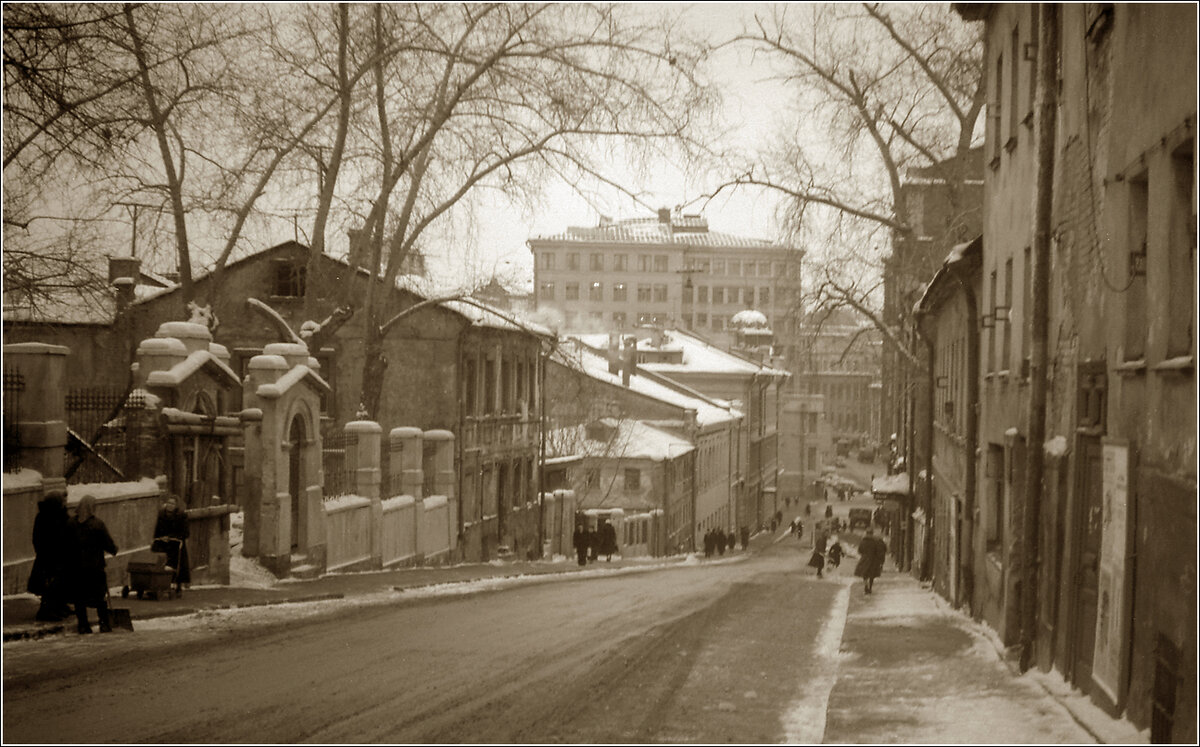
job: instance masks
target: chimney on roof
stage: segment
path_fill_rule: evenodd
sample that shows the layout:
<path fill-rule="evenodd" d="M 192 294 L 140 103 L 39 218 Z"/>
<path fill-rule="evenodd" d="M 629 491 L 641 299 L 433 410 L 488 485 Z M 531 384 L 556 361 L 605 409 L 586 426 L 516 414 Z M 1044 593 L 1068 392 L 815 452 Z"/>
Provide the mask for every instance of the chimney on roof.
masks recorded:
<path fill-rule="evenodd" d="M 633 336 L 628 336 L 624 338 L 624 345 L 621 368 L 622 378 L 622 384 L 625 388 L 629 386 L 632 372 L 636 366 L 636 354 L 637 338 Z"/>
<path fill-rule="evenodd" d="M 618 374 L 621 370 L 620 339 L 618 333 L 610 332 L 608 346 L 608 370 L 610 374 Z"/>
<path fill-rule="evenodd" d="M 138 278 L 140 274 L 140 260 L 133 257 L 110 257 L 108 267 L 108 282 L 116 287 L 116 299 L 118 312 L 123 311 L 133 302 Z"/>
<path fill-rule="evenodd" d="M 659 223 L 671 224 L 671 209 L 664 207 L 657 210 Z"/>

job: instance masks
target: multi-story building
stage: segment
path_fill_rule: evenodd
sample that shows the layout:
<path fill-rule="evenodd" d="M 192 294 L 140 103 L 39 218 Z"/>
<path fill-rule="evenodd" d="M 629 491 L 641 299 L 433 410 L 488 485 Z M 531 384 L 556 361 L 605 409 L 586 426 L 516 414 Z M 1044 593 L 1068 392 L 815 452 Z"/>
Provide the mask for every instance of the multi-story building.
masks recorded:
<path fill-rule="evenodd" d="M 883 321 L 893 329 L 900 329 L 909 323 L 912 308 L 930 277 L 938 270 L 953 246 L 968 241 L 980 233 L 983 183 L 983 149 L 978 147 L 929 166 L 910 168 L 903 177 L 898 198 L 912 233 L 895 233 L 890 255 L 885 260 Z M 897 433 L 899 448 L 910 452 L 911 429 L 910 416 L 905 408 L 919 375 L 907 358 L 889 344 L 881 353 L 881 392 L 883 407 L 875 438 L 881 443 L 886 443 Z"/>
<path fill-rule="evenodd" d="M 659 461 L 672 463 L 672 479 L 654 491 L 666 518 L 666 549 L 673 552 L 692 551 L 703 546 L 702 537 L 712 527 L 733 532 L 737 527 L 737 481 L 739 437 L 745 416 L 733 403 L 686 391 L 638 368 L 633 344 L 614 355 L 604 355 L 579 342 L 568 340 L 553 355 L 546 375 L 547 432 L 552 435 L 570 433 L 572 429 L 607 420 L 610 428 L 618 428 L 632 420 L 683 439 L 687 445 L 672 446 L 665 442 Z M 597 455 L 577 441 L 557 442 L 547 442 L 547 457 L 589 456 L 589 464 L 579 463 L 583 469 L 603 461 L 621 476 L 620 493 L 641 494 L 643 478 L 624 471 L 637 468 L 646 456 L 641 447 L 621 440 L 599 439 L 616 445 L 603 455 Z M 577 479 L 571 483 L 582 493 L 581 506 L 600 492 L 580 488 Z"/>
<path fill-rule="evenodd" d="M 819 481 L 824 472 L 824 466 L 833 462 L 834 450 L 831 432 L 824 411 L 825 398 L 821 395 L 799 394 L 789 391 L 784 393 L 780 421 L 779 491 L 782 497 L 800 502 L 822 500 L 825 495 Z"/>
<path fill-rule="evenodd" d="M 1197 583 L 1196 193 L 1197 33 L 1195 8 L 1187 5 L 1086 3 L 1076 5 L 960 4 L 963 17 L 983 21 L 988 104 L 981 300 L 979 523 L 975 526 L 973 608 L 1010 643 L 1020 639 L 1034 664 L 1059 669 L 1072 684 L 1151 733 L 1151 741 L 1196 743 Z M 1033 309 L 1045 302 L 1047 325 L 1035 324 Z M 1053 147 L 1039 148 L 1039 132 L 1053 133 Z M 1045 411 L 1034 410 L 1034 392 L 1045 392 Z M 1034 223 L 1038 215 L 1050 216 L 1042 234 Z M 1046 438 L 1027 444 L 1036 424 Z"/>
<path fill-rule="evenodd" d="M 538 309 L 553 308 L 562 313 L 567 331 L 602 331 L 630 329 L 643 322 L 698 331 L 723 347 L 729 347 L 733 339 L 730 321 L 737 312 L 753 308 L 763 313 L 776 333 L 777 343 L 786 346 L 795 329 L 787 320 L 799 305 L 801 250 L 787 245 L 711 231 L 703 216 L 676 212 L 663 208 L 656 217 L 613 221 L 604 217 L 596 227 L 570 227 L 561 234 L 532 238 L 528 243 L 535 260 L 535 295 Z"/>
<path fill-rule="evenodd" d="M 664 330 L 654 327 L 641 327 L 622 337 L 634 341 L 635 363 L 638 373 L 667 385 L 680 388 L 682 394 L 697 393 L 715 400 L 731 402 L 745 415 L 737 434 L 733 479 L 736 528 L 758 529 L 770 523 L 771 517 L 782 507 L 778 490 L 780 393 L 789 376 L 787 372 L 719 348 L 697 335 L 679 330 Z M 581 335 L 577 338 L 598 352 L 616 344 L 616 336 Z M 617 354 L 613 347 L 609 355 Z"/>
<path fill-rule="evenodd" d="M 846 312 L 808 314 L 800 328 L 797 351 L 791 365 L 796 377 L 798 395 L 822 395 L 824 418 L 829 427 L 837 455 L 848 455 L 855 449 L 875 447 L 880 415 L 879 387 L 881 370 L 881 335 L 874 326 Z"/>

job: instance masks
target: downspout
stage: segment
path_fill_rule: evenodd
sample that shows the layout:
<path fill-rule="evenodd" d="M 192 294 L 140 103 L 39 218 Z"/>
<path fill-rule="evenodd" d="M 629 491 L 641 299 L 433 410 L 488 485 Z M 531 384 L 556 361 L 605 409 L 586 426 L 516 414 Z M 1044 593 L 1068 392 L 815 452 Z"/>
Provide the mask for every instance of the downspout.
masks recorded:
<path fill-rule="evenodd" d="M 546 359 L 544 349 L 544 342 L 539 339 L 536 378 L 538 389 L 539 458 L 537 495 L 539 516 L 538 527 L 538 559 L 544 558 L 545 534 L 545 508 L 544 504 L 545 486 L 546 429 L 545 394 Z"/>
<path fill-rule="evenodd" d="M 456 338 L 456 377 L 458 381 L 456 401 L 458 436 L 455 441 L 458 504 L 457 517 L 458 549 L 460 560 L 466 557 L 467 549 L 465 545 L 463 508 L 464 504 L 463 476 L 464 468 L 464 437 L 466 430 L 464 403 L 464 395 L 468 386 L 474 386 L 474 382 L 463 382 L 464 358 L 464 338 L 467 329 L 465 325 L 459 332 Z M 389 462 L 389 479 L 391 479 L 390 470 L 391 466 Z"/>
<path fill-rule="evenodd" d="M 974 604 L 974 577 L 975 541 L 974 532 L 977 508 L 977 466 L 979 406 L 979 336 L 978 303 L 971 280 L 959 274 L 957 265 L 952 265 L 951 269 L 963 292 L 963 297 L 967 310 L 967 346 L 966 357 L 967 369 L 965 461 L 964 511 L 963 534 L 966 538 L 967 548 L 963 553 L 959 571 L 961 602 L 966 604 L 972 615 L 976 615 Z M 960 548 L 963 540 L 959 538 Z"/>
<path fill-rule="evenodd" d="M 922 446 L 925 452 L 925 479 L 922 491 L 922 507 L 925 525 L 923 544 L 921 551 L 921 569 L 920 580 L 927 581 L 932 577 L 930 566 L 932 558 L 932 533 L 931 529 L 932 507 L 934 396 L 936 381 L 934 366 L 935 362 L 935 352 L 933 336 L 922 329 L 930 321 L 926 313 L 920 312 L 916 314 L 916 327 L 917 335 L 924 344 L 926 352 L 925 390 L 921 401 L 924 407 L 923 420 Z"/>
<path fill-rule="evenodd" d="M 1033 662 L 1036 636 L 1038 561 L 1046 414 L 1049 311 L 1049 273 L 1056 132 L 1058 33 L 1056 5 L 1042 4 L 1039 9 L 1041 34 L 1038 58 L 1037 166 L 1033 244 L 1030 391 L 1028 427 L 1027 471 L 1025 477 L 1025 503 L 1022 514 L 1021 633 L 1020 672 L 1028 671 Z"/>

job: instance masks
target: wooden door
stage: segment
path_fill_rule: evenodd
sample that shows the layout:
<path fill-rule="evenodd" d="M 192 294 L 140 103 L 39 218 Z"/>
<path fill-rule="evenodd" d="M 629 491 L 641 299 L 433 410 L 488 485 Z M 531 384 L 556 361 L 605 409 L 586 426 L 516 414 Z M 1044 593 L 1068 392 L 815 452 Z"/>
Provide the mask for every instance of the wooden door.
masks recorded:
<path fill-rule="evenodd" d="M 1095 639 L 1098 591 L 1098 568 L 1101 546 L 1102 510 L 1102 450 L 1099 438 L 1094 436 L 1080 436 L 1079 445 L 1080 463 L 1075 500 L 1074 525 L 1076 538 L 1072 578 L 1073 590 L 1073 612 L 1070 630 L 1072 635 L 1071 682 L 1086 694 L 1090 689 Z"/>

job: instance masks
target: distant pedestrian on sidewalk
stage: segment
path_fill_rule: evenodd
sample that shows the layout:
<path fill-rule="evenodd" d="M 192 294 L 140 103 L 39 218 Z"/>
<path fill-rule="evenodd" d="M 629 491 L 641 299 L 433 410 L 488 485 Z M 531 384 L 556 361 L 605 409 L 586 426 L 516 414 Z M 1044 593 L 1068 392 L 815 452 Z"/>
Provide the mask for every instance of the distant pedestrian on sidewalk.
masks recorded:
<path fill-rule="evenodd" d="M 815 536 L 815 542 L 813 552 L 807 565 L 816 569 L 817 578 L 823 578 L 823 570 L 825 563 L 825 557 L 827 542 L 826 535 L 822 532 Z"/>
<path fill-rule="evenodd" d="M 74 566 L 73 577 L 75 608 L 79 634 L 92 633 L 87 614 L 87 607 L 97 607 L 101 632 L 111 632 L 107 602 L 107 580 L 104 554 L 117 555 L 117 548 L 103 521 L 95 516 L 95 497 L 86 494 L 77 505 L 75 519 L 69 524 L 74 538 L 73 554 Z"/>
<path fill-rule="evenodd" d="M 724 555 L 726 548 L 726 533 L 718 527 L 714 530 L 715 534 L 716 549 L 720 555 Z"/>
<path fill-rule="evenodd" d="M 606 562 L 611 562 L 611 557 L 617 550 L 617 541 L 615 527 L 610 523 L 608 519 L 604 519 L 601 524 L 599 531 L 600 539 L 600 554 L 606 555 Z"/>
<path fill-rule="evenodd" d="M 36 615 L 36 620 L 47 622 L 60 621 L 71 613 L 67 602 L 69 595 L 69 556 L 72 540 L 69 534 L 65 492 L 60 489 L 53 489 L 38 504 L 38 511 L 33 523 L 32 540 L 35 551 L 35 558 L 27 584 L 27 591 L 42 598 Z"/>
<path fill-rule="evenodd" d="M 860 558 L 855 569 L 855 575 L 864 579 L 864 592 L 870 595 L 873 591 L 873 580 L 881 575 L 884 560 L 886 553 L 886 546 L 881 539 L 875 536 L 873 528 L 868 528 L 865 535 L 858 548 Z"/>
<path fill-rule="evenodd" d="M 586 531 L 582 525 L 577 525 L 573 534 L 573 546 L 577 555 L 577 561 L 579 566 L 585 566 L 587 561 L 588 544 Z"/>
<path fill-rule="evenodd" d="M 186 512 L 178 507 L 178 497 L 172 494 L 167 494 L 164 503 L 157 516 L 154 532 L 154 539 L 151 545 L 151 551 L 165 553 L 167 557 L 167 565 L 175 570 L 176 593 L 181 593 L 183 584 L 190 584 L 190 566 L 186 543 L 190 534 L 188 518 Z"/>
<path fill-rule="evenodd" d="M 837 569 L 840 565 L 840 561 L 844 553 L 843 548 L 835 537 L 833 542 L 829 547 L 827 553 L 828 564 L 831 569 Z"/>

